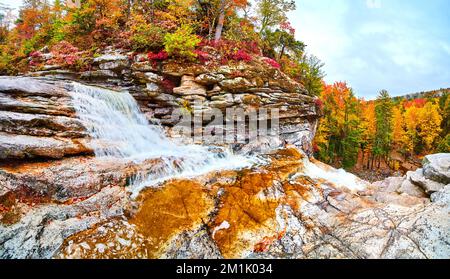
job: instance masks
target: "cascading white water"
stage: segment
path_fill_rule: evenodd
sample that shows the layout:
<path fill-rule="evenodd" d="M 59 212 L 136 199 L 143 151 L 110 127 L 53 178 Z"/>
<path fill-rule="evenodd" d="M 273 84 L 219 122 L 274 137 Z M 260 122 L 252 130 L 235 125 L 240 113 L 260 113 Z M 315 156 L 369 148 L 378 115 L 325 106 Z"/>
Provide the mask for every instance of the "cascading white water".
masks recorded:
<path fill-rule="evenodd" d="M 308 158 L 304 158 L 303 163 L 304 166 L 302 175 L 305 175 L 313 179 L 324 180 L 330 182 L 336 186 L 340 187 L 344 187 L 349 189 L 353 191 L 360 191 L 366 189 L 368 183 L 362 180 L 353 174 L 349 173 L 342 169 L 335 169 L 329 166 L 326 167 L 326 169 L 322 166 L 312 163 Z"/>
<path fill-rule="evenodd" d="M 166 140 L 157 126 L 150 126 L 144 115 L 140 111 L 136 102 L 131 95 L 126 92 L 117 92 L 101 88 L 88 86 L 77 83 L 73 83 L 72 97 L 74 106 L 78 116 L 84 123 L 94 141 L 94 148 L 96 156 L 100 157 L 107 156 L 125 158 L 146 158 L 150 157 L 152 153 L 162 155 L 161 152 L 169 152 L 173 147 L 168 140 Z"/>
<path fill-rule="evenodd" d="M 97 157 L 110 157 L 131 160 L 138 163 L 149 159 L 160 158 L 163 162 L 162 167 L 147 173 L 141 173 L 134 178 L 131 189 L 135 196 L 144 188 L 172 178 L 181 177 L 187 177 L 204 174 L 215 170 L 240 168 L 249 166 L 254 162 L 246 157 L 234 155 L 229 151 L 213 152 L 206 147 L 195 145 L 177 145 L 165 136 L 161 128 L 157 126 L 149 124 L 146 118 L 140 110 L 134 98 L 127 92 L 118 92 L 101 88 L 84 85 L 74 82 L 70 92 L 77 115 L 83 122 L 93 140 L 92 146 Z"/>

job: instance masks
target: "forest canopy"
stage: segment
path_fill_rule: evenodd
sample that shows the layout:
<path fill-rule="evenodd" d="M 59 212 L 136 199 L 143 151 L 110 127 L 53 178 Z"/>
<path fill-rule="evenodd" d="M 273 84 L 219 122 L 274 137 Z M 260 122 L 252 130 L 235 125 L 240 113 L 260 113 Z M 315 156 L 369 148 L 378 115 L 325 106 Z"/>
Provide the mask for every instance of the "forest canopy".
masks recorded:
<path fill-rule="evenodd" d="M 47 47 L 57 53 L 71 48 L 71 55 L 62 52 L 64 62 L 81 70 L 86 66 L 83 58 L 92 56 L 100 49 L 111 46 L 141 53 L 148 52 L 156 58 L 173 58 L 200 62 L 206 57 L 201 47 L 210 46 L 222 53 L 222 64 L 232 61 L 250 61 L 252 55 L 266 56 L 269 64 L 284 71 L 292 78 L 302 83 L 313 95 L 319 95 L 322 89 L 323 65 L 318 59 L 305 53 L 305 43 L 296 39 L 296 31 L 288 20 L 287 13 L 296 9 L 295 1 L 279 0 L 259 0 L 255 1 L 237 0 L 94 0 L 69 1 L 25 0 L 19 12 L 18 19 L 12 24 L 0 16 L 0 74 L 14 74 L 27 71 L 30 66 L 36 66 L 28 58 L 38 56 L 41 49 Z"/>
<path fill-rule="evenodd" d="M 315 153 L 320 160 L 333 165 L 350 169 L 359 164 L 362 168 L 370 170 L 379 169 L 381 164 L 386 164 L 392 169 L 398 169 L 399 162 L 438 152 L 446 153 L 450 151 L 450 125 L 449 121 L 450 105 L 450 89 L 445 89 L 417 94 L 411 99 L 404 97 L 391 98 L 387 90 L 380 91 L 376 100 L 372 101 L 357 98 L 352 89 L 345 83 L 339 82 L 332 85 L 326 85 L 320 96 L 320 104 L 324 115 L 321 121 L 315 141 Z M 401 161 L 397 158 L 401 155 Z"/>

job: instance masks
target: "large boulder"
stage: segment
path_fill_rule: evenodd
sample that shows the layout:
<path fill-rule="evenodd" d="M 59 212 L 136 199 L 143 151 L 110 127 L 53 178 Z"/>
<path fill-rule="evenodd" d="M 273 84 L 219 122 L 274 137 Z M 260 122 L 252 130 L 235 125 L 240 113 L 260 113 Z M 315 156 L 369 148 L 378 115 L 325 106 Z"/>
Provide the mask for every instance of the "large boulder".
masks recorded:
<path fill-rule="evenodd" d="M 438 154 L 429 155 L 424 158 L 423 165 L 423 171 L 425 178 L 444 184 L 450 184 L 450 153 L 442 153 Z"/>
<path fill-rule="evenodd" d="M 427 179 L 424 175 L 424 169 L 419 169 L 414 172 L 408 172 L 407 175 L 408 180 L 412 182 L 414 184 L 420 187 L 429 195 L 442 189 L 445 187 L 445 184 L 440 183 L 436 181 L 429 179 Z"/>
<path fill-rule="evenodd" d="M 62 246 L 65 239 L 76 233 L 90 228 L 97 224 L 105 221 L 110 218 L 119 217 L 123 215 L 124 202 L 128 199 L 124 189 L 119 187 L 108 187 L 96 194 L 86 200 L 73 204 L 66 205 L 62 204 L 51 204 L 43 205 L 32 208 L 16 223 L 9 225 L 0 222 L 0 241 L 1 245 L 0 254 L 0 258 L 7 259 L 23 259 L 52 258 Z"/>

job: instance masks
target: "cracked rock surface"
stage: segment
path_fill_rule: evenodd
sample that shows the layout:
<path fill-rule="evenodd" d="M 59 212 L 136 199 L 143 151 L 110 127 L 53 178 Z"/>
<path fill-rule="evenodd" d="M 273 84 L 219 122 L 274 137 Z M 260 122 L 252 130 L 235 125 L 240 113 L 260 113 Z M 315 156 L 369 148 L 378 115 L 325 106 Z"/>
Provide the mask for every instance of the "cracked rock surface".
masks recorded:
<path fill-rule="evenodd" d="M 305 175 L 305 159 L 296 149 L 286 149 L 267 155 L 272 163 L 244 170 L 213 173 L 190 180 L 171 180 L 160 187 L 144 190 L 132 208 L 128 207 L 124 215 L 100 222 L 65 239 L 57 251 L 51 256 L 59 258 L 269 258 L 445 258 L 450 257 L 450 225 L 449 221 L 450 207 L 450 187 L 446 186 L 429 197 L 419 197 L 396 192 L 396 187 L 380 187 L 368 184 L 365 191 L 351 190 L 345 186 L 321 179 L 313 179 Z M 318 163 L 318 165 L 328 171 L 334 171 L 330 168 Z M 387 195 L 389 199 L 380 199 L 376 196 Z"/>

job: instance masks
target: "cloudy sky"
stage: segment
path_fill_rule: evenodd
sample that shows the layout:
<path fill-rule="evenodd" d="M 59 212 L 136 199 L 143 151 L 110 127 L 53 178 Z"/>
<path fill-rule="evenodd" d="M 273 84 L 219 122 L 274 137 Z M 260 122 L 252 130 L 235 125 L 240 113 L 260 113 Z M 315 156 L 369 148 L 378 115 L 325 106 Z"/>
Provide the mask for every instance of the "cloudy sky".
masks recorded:
<path fill-rule="evenodd" d="M 450 87 L 450 1 L 446 0 L 297 0 L 297 10 L 290 15 L 291 19 L 297 30 L 298 39 L 303 40 L 308 46 L 308 51 L 317 56 L 325 63 L 326 82 L 346 81 L 352 86 L 359 97 L 374 98 L 380 89 L 386 89 L 393 95 L 398 95 L 425 90 L 437 89 L 443 87 Z"/>
<path fill-rule="evenodd" d="M 361 97 L 374 98 L 381 89 L 386 89 L 393 95 L 450 87 L 450 0 L 296 0 L 298 9 L 290 14 L 291 21 L 296 28 L 298 38 L 308 45 L 307 51 L 319 57 L 325 63 L 326 81 L 330 83 L 337 81 L 347 81 L 354 89 L 356 94 Z M 21 4 L 21 0 L 0 0 L 1 3 L 16 7 Z"/>

